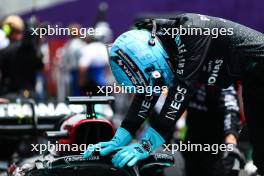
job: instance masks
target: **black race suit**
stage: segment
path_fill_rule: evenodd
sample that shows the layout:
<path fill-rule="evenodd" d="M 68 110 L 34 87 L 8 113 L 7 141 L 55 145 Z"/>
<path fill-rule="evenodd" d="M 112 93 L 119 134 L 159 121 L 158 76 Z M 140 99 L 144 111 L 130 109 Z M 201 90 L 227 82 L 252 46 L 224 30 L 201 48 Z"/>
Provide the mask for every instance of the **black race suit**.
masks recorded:
<path fill-rule="evenodd" d="M 173 86 L 169 88 L 169 92 L 159 117 L 151 119 L 151 126 L 161 134 L 166 139 L 174 127 L 175 123 L 184 111 L 188 104 L 191 97 L 195 91 L 194 85 L 199 82 L 224 88 L 226 88 L 237 80 L 241 80 L 243 85 L 243 93 L 245 112 L 254 149 L 254 161 L 261 172 L 264 172 L 264 120 L 261 108 L 264 108 L 264 35 L 261 33 L 247 27 L 231 21 L 219 18 L 196 14 L 181 14 L 169 19 L 157 19 L 157 37 L 161 42 L 170 57 L 170 64 L 175 76 Z M 121 125 L 133 134 L 148 116 L 151 109 L 156 102 L 157 97 L 145 99 L 143 95 L 136 95 L 128 114 Z M 179 37 L 170 35 L 172 32 L 167 29 L 177 28 L 181 27 L 202 29 L 204 33 L 201 35 L 192 34 L 180 35 Z M 151 23 L 147 22 L 140 27 L 151 30 Z M 217 38 L 213 31 L 218 29 L 219 33 Z M 227 31 L 225 35 L 220 35 L 220 30 Z"/>
<path fill-rule="evenodd" d="M 224 139 L 227 135 L 232 134 L 237 137 L 241 126 L 240 119 L 239 105 L 238 100 L 237 93 L 233 85 L 226 89 L 221 89 L 214 87 L 210 87 L 203 85 L 196 85 L 197 90 L 190 102 L 187 109 L 187 116 L 186 123 L 188 128 L 185 140 L 193 144 L 201 144 L 220 145 L 224 143 Z M 222 160 L 223 154 L 221 151 L 214 153 L 206 151 L 182 151 L 185 161 L 186 175 L 189 176 L 194 176 L 198 174 L 205 176 L 227 176 L 230 172 L 229 167 L 225 165 L 224 161 Z"/>

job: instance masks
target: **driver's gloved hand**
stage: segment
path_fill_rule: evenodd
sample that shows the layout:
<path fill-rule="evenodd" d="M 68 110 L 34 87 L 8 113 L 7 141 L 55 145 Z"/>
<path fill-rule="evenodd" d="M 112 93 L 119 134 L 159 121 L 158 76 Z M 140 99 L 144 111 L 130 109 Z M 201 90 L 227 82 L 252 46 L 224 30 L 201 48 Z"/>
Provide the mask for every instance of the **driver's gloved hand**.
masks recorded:
<path fill-rule="evenodd" d="M 152 128 L 150 127 L 142 139 L 141 143 L 138 143 L 134 144 L 124 147 L 119 151 L 116 153 L 112 159 L 112 163 L 113 163 L 115 167 L 123 168 L 125 165 L 130 166 L 132 166 L 136 164 L 137 162 L 146 158 L 149 157 L 150 153 L 152 152 L 162 145 L 165 141 L 159 133 Z"/>
<path fill-rule="evenodd" d="M 234 143 L 232 149 L 234 150 L 230 151 L 225 151 L 223 155 L 223 162 L 224 166 L 228 173 L 232 173 L 234 171 L 239 171 L 239 170 L 244 168 L 245 163 L 245 159 L 243 154 L 240 151 Z"/>
<path fill-rule="evenodd" d="M 86 150 L 83 155 L 84 158 L 88 158 L 96 149 L 96 145 L 98 147 L 99 145 L 100 149 L 100 155 L 104 156 L 112 152 L 118 148 L 126 145 L 130 143 L 132 139 L 132 137 L 130 133 L 125 129 L 120 127 L 121 128 L 118 128 L 114 136 L 111 141 L 105 142 L 101 142 L 95 145 L 94 144 L 94 148 L 91 148 L 91 147 Z"/>

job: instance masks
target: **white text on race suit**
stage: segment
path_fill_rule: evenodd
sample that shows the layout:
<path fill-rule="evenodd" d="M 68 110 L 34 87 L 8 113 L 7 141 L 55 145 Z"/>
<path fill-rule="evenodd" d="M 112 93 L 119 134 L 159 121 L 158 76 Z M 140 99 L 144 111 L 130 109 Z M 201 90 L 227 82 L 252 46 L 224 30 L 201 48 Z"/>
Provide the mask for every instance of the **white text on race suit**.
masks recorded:
<path fill-rule="evenodd" d="M 171 120 L 174 120 L 174 118 L 179 110 L 180 110 L 182 103 L 183 102 L 185 98 L 185 94 L 187 93 L 187 89 L 179 86 L 177 87 L 177 91 L 174 97 L 174 100 L 171 102 L 168 112 L 167 112 L 165 117 Z"/>
<path fill-rule="evenodd" d="M 184 70 L 185 64 L 186 59 L 184 58 L 184 54 L 187 53 L 187 50 L 184 43 L 183 44 L 179 35 L 177 35 L 177 38 L 176 36 L 175 40 L 177 47 L 178 52 L 177 56 L 178 60 L 178 66 L 177 71 L 176 69 L 177 74 L 183 75 L 184 74 Z"/>
<path fill-rule="evenodd" d="M 147 117 L 149 110 L 151 106 L 151 102 L 152 98 L 151 99 L 145 100 L 144 99 L 141 105 L 140 112 L 139 110 L 138 116 L 144 119 Z"/>
<path fill-rule="evenodd" d="M 209 78 L 208 77 L 208 81 L 207 84 L 210 85 L 214 85 L 214 83 L 215 83 L 218 76 L 219 71 L 222 64 L 223 64 L 223 60 L 219 59 L 216 59 L 215 61 L 215 65 L 213 70 Z"/>

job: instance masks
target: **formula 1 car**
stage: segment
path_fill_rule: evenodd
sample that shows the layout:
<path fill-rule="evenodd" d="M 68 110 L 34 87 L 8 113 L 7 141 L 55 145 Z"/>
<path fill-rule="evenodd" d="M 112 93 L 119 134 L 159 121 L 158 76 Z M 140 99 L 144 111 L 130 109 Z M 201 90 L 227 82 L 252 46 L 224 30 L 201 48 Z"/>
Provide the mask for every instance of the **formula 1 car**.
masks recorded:
<path fill-rule="evenodd" d="M 19 162 L 11 164 L 8 170 L 8 174 L 14 176 L 52 176 L 69 175 L 73 176 L 75 175 L 82 176 L 80 175 L 115 176 L 115 175 L 122 176 L 141 176 L 145 175 L 152 176 L 159 176 L 163 174 L 162 170 L 173 165 L 174 163 L 174 156 L 161 152 L 154 153 L 147 159 L 143 160 L 133 167 L 115 168 L 112 164 L 111 159 L 116 151 L 106 156 L 100 156 L 98 151 L 94 152 L 93 155 L 88 158 L 84 159 L 81 154 L 83 151 L 79 148 L 75 150 L 59 151 L 54 148 L 53 149 L 44 151 L 44 154 L 29 158 Z M 97 96 L 95 97 L 68 97 L 68 102 L 71 104 L 84 104 L 86 108 L 86 113 L 80 113 L 74 114 L 63 119 L 58 128 L 57 131 L 47 131 L 46 136 L 48 140 L 52 140 L 53 144 L 62 145 L 66 145 L 71 147 L 75 144 L 79 146 L 83 144 L 89 145 L 91 144 L 95 144 L 102 141 L 108 141 L 114 136 L 114 129 L 110 121 L 102 118 L 97 117 L 101 114 L 95 111 L 94 104 L 108 104 L 114 101 L 114 97 L 103 97 Z"/>
<path fill-rule="evenodd" d="M 98 152 L 92 156 L 88 158 L 84 159 L 81 155 L 71 155 L 60 157 L 55 157 L 51 155 L 46 156 L 43 158 L 39 158 L 33 162 L 27 161 L 20 167 L 11 166 L 9 170 L 10 175 L 19 176 L 72 176 L 76 175 L 81 176 L 88 175 L 95 176 L 93 175 L 102 176 L 131 176 L 150 175 L 157 176 L 161 173 L 158 171 L 174 164 L 174 160 L 173 156 L 163 153 L 157 153 L 153 154 L 148 158 L 142 161 L 133 167 L 125 167 L 121 169 L 115 168 L 112 164 L 111 159 L 113 154 L 106 156 L 100 156 Z"/>

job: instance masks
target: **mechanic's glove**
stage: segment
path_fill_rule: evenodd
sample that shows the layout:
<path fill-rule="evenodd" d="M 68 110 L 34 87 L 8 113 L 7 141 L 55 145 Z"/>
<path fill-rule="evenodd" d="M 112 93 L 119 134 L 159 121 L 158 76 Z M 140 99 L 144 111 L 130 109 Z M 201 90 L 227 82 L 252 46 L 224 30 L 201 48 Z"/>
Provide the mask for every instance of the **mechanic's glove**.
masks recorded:
<path fill-rule="evenodd" d="M 223 158 L 223 163 L 226 169 L 229 173 L 233 171 L 238 171 L 243 168 L 244 168 L 245 162 L 245 158 L 244 156 L 239 150 L 235 144 L 233 144 L 232 151 L 225 151 L 222 160 Z"/>
<path fill-rule="evenodd" d="M 165 141 L 160 135 L 159 133 L 152 128 L 150 126 L 147 131 L 140 144 L 137 143 L 124 147 L 113 156 L 112 162 L 116 168 L 117 167 L 121 168 L 123 167 L 127 164 L 128 166 L 132 166 L 136 164 L 137 162 L 146 158 L 149 157 L 150 153 L 152 152 L 162 145 Z"/>
<path fill-rule="evenodd" d="M 97 145 L 98 146 L 100 147 L 100 153 L 103 157 L 104 156 L 110 153 L 118 148 L 126 145 L 131 142 L 132 138 L 131 134 L 125 129 L 120 127 L 121 128 L 118 128 L 114 136 L 111 141 L 105 142 L 101 142 L 95 145 L 94 144 L 92 149 L 91 147 L 86 150 L 83 156 L 84 158 L 88 158 L 95 150 Z"/>

